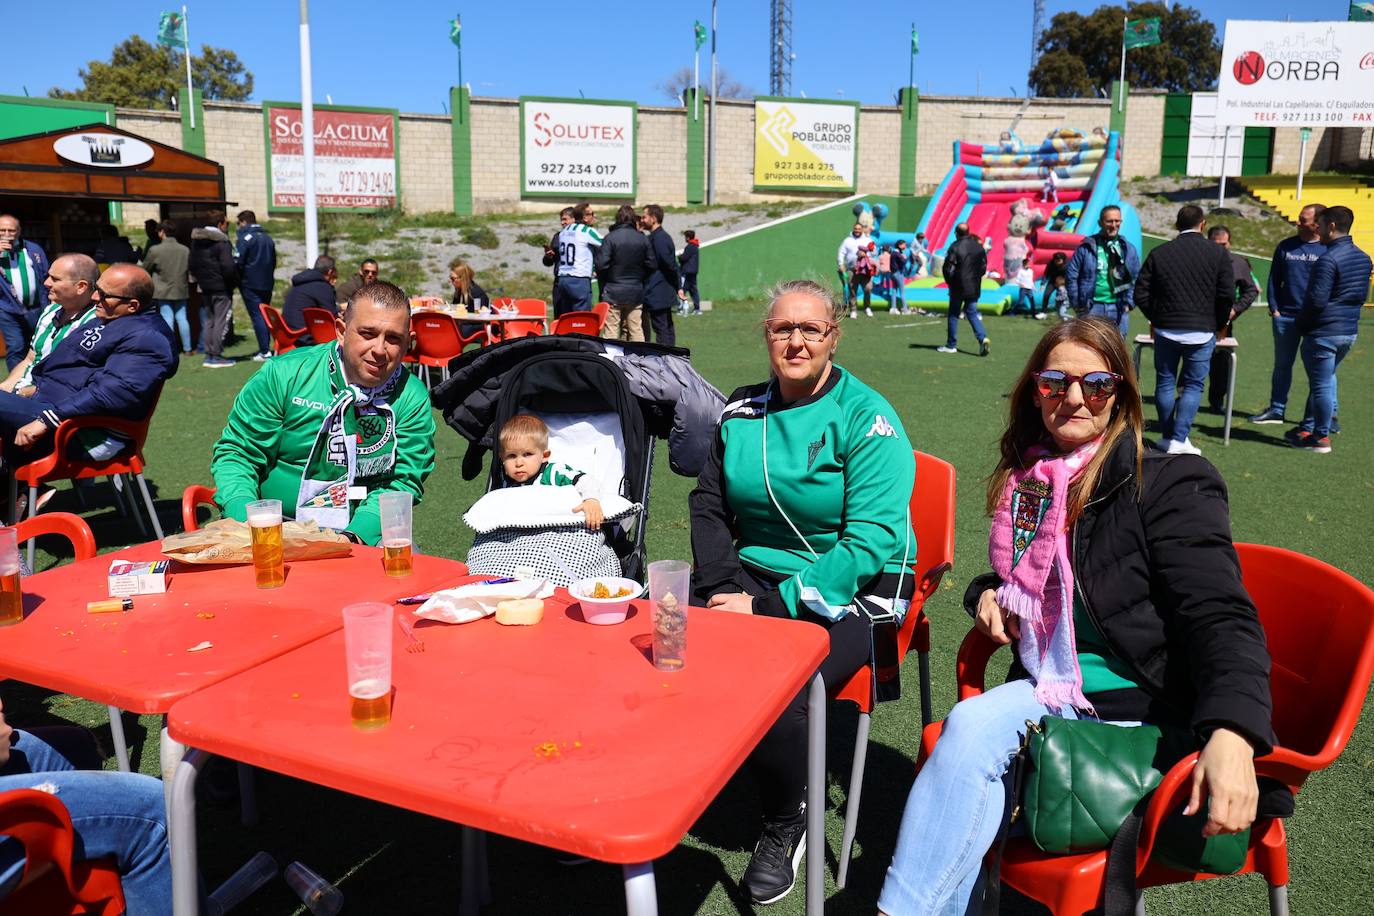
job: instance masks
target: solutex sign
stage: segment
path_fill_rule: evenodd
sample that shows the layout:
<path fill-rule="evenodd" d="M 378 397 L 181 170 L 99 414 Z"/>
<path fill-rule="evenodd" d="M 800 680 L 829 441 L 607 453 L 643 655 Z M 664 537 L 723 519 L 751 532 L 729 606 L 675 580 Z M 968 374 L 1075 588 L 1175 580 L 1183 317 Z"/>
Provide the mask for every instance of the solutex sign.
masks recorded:
<path fill-rule="evenodd" d="M 1374 23 L 1227 21 L 1218 94 L 1217 121 L 1219 125 L 1312 127 L 1374 124 Z"/>
<path fill-rule="evenodd" d="M 570 202 L 589 197 L 633 197 L 635 186 L 636 105 L 628 102 L 529 98 L 521 98 L 522 196 L 567 198 Z"/>

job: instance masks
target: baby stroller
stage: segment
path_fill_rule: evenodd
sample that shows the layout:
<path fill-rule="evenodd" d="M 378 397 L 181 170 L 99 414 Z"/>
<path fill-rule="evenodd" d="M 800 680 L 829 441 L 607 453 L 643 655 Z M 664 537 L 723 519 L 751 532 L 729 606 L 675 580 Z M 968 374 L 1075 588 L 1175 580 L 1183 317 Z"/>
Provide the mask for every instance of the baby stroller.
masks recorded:
<path fill-rule="evenodd" d="M 656 440 L 668 440 L 670 466 L 676 473 L 694 477 L 700 473 L 725 397 L 692 369 L 687 350 L 659 345 L 615 342 L 579 335 L 546 335 L 514 339 L 460 355 L 450 363 L 450 377 L 432 392 L 433 404 L 441 410 L 447 423 L 470 443 L 462 464 L 463 479 L 472 480 L 482 473 L 486 452 L 493 452 L 487 469 L 489 490 L 506 484 L 499 456 L 495 454 L 499 429 L 517 413 L 533 413 L 542 418 L 550 430 L 550 447 L 556 460 L 586 471 L 599 481 L 603 493 L 617 493 L 641 508 L 631 517 L 605 527 L 607 542 L 615 550 L 625 577 L 642 580 L 645 568 L 645 543 Z"/>

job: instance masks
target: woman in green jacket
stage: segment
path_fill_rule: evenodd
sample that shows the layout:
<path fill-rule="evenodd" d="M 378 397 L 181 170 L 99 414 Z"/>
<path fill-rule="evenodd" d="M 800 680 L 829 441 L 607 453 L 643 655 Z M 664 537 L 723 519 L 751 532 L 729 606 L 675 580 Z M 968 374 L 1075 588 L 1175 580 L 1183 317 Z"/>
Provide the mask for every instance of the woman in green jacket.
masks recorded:
<path fill-rule="evenodd" d="M 775 287 L 763 326 L 771 367 L 770 381 L 736 390 L 724 409 L 709 459 L 690 498 L 696 600 L 719 610 L 791 618 L 827 629 L 831 650 L 819 669 L 827 685 L 841 684 L 870 660 L 870 615 L 903 615 L 914 586 L 909 566 L 917 552 L 907 507 L 915 476 L 914 453 L 895 410 L 881 395 L 832 362 L 839 335 L 839 307 L 827 289 L 811 281 L 794 280 Z M 750 762 L 759 777 L 765 827 L 742 881 L 755 903 L 772 903 L 790 892 L 805 846 L 806 691 L 795 698 L 757 748 Z"/>

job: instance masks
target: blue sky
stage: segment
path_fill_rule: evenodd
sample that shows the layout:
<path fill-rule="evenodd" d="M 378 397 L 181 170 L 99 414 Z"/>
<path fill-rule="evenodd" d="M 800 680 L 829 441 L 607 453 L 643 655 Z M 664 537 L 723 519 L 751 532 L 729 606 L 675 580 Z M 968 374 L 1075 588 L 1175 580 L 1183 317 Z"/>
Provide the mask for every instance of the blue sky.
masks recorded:
<path fill-rule="evenodd" d="M 315 101 L 396 108 L 417 112 L 442 112 L 456 77 L 456 55 L 445 22 L 461 11 L 464 25 L 464 79 L 478 96 L 548 95 L 632 99 L 643 104 L 667 104 L 657 85 L 678 67 L 692 64 L 692 20 L 699 18 L 709 27 L 710 0 L 595 0 L 526 0 L 458 6 L 426 0 L 394 0 L 382 4 L 357 0 L 315 0 L 311 5 Z M 797 0 L 794 16 L 794 92 L 888 104 L 907 78 L 909 26 L 914 17 L 922 40 L 915 81 L 923 93 L 1007 95 L 1024 90 L 1030 55 L 1031 0 L 979 0 L 966 6 L 955 2 L 849 4 L 841 0 Z M 113 46 L 135 31 L 152 41 L 160 10 L 173 8 L 164 0 L 121 0 L 114 4 L 59 0 L 27 10 L 36 16 L 28 40 L 7 42 L 0 93 L 44 95 L 51 86 L 76 87 L 78 69 L 91 59 L 107 59 Z M 299 99 L 297 3 L 289 0 L 189 3 L 192 44 L 207 43 L 235 50 L 255 76 L 254 101 Z M 719 61 L 739 81 L 762 95 L 768 91 L 768 3 L 758 0 L 724 0 L 719 5 Z M 1194 5 L 1221 27 L 1226 18 L 1284 19 L 1294 14 L 1292 0 L 1208 0 Z M 1306 18 L 1345 19 L 1349 0 L 1315 0 L 1300 7 Z M 1067 8 L 1088 12 L 1099 4 L 1048 1 L 1046 19 Z M 708 77 L 708 45 L 703 48 L 703 81 Z"/>

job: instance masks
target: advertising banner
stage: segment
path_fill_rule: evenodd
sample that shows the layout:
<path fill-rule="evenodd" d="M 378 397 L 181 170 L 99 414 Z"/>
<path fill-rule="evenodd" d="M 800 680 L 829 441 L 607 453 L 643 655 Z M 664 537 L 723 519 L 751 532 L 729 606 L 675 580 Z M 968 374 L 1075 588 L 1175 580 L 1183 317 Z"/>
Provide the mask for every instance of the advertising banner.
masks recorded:
<path fill-rule="evenodd" d="M 788 98 L 760 97 L 755 100 L 754 186 L 755 190 L 850 191 L 855 190 L 857 168 L 858 102 L 818 101 Z"/>
<path fill-rule="evenodd" d="M 1278 22 L 1227 20 L 1218 90 L 1217 124 L 1267 127 L 1362 126 L 1374 124 L 1374 23 L 1336 22 Z"/>
<path fill-rule="evenodd" d="M 396 206 L 399 198 L 398 173 L 397 110 L 391 109 L 350 108 L 316 105 L 313 112 L 314 124 L 315 185 L 318 207 L 323 210 L 375 210 Z M 266 141 L 268 193 L 271 211 L 300 210 L 304 205 L 303 131 L 299 105 L 291 103 L 263 102 Z"/>
<path fill-rule="evenodd" d="M 520 101 L 521 135 L 521 193 L 523 197 L 573 199 L 590 197 L 634 199 L 636 183 L 636 127 L 637 105 L 632 102 L 521 97 Z"/>

